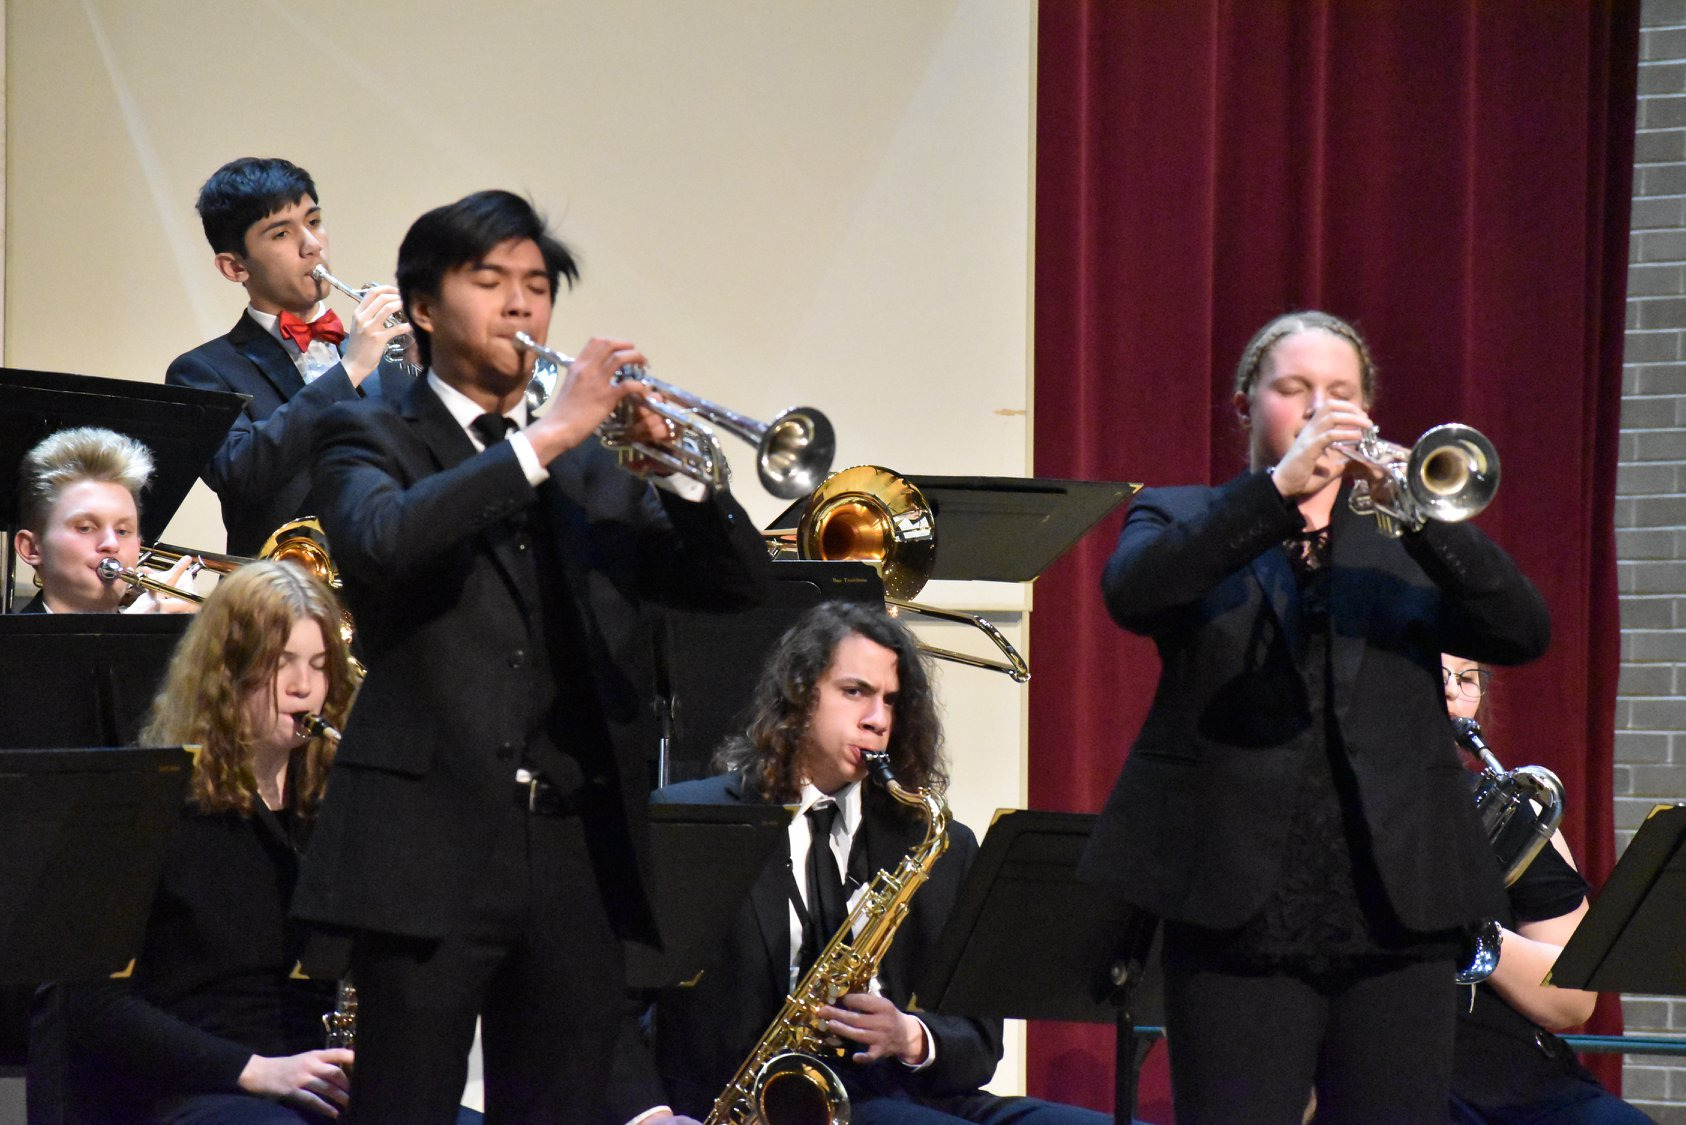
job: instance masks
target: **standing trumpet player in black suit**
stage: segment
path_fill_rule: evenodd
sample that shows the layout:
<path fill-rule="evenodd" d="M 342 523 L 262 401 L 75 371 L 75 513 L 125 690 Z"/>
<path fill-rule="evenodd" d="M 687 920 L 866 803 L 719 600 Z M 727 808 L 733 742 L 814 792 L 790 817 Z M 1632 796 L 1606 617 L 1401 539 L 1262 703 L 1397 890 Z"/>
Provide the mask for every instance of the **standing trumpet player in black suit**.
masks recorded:
<path fill-rule="evenodd" d="M 1146 489 L 1135 501 L 1103 581 L 1108 610 L 1121 626 L 1154 639 L 1164 665 L 1154 702 L 1088 846 L 1084 874 L 1119 885 L 1126 899 L 1165 921 L 1165 1006 L 1178 1122 L 1299 1122 L 1313 1081 L 1323 1122 L 1417 1122 L 1444 1119 L 1457 995 L 1452 984 L 1462 928 L 1503 908 L 1499 871 L 1478 827 L 1441 697 L 1440 652 L 1511 665 L 1541 654 L 1549 634 L 1543 599 L 1501 550 L 1468 523 L 1431 522 L 1394 540 L 1348 508 L 1347 474 L 1362 471 L 1340 451 L 1370 428 L 1375 374 L 1367 346 L 1351 324 L 1322 312 L 1280 316 L 1256 333 L 1239 362 L 1234 405 L 1249 436 L 1250 470 L 1222 486 Z"/>
<path fill-rule="evenodd" d="M 412 379 L 402 365 L 382 361 L 387 344 L 407 329 L 400 323 L 387 324 L 399 307 L 398 291 L 392 286 L 371 286 L 347 328 L 323 302 L 328 286 L 312 277 L 313 269 L 326 263 L 329 242 L 316 187 L 308 172 L 283 159 L 247 157 L 223 165 L 203 185 L 196 205 L 220 275 L 246 288 L 249 304 L 230 331 L 176 358 L 166 371 L 167 384 L 241 393 L 250 399 L 202 475 L 220 499 L 229 553 L 254 556 L 277 526 L 316 511 L 309 475 L 310 428 L 321 413 L 335 403 L 370 396 L 400 397 Z"/>
<path fill-rule="evenodd" d="M 530 420 L 523 397 L 532 360 L 513 340 L 518 330 L 545 341 L 559 279 L 577 277 L 572 257 L 523 198 L 489 190 L 424 214 L 399 249 L 398 280 L 427 373 L 404 398 L 335 406 L 315 434 L 316 486 L 369 672 L 344 735 L 294 905 L 303 918 L 355 931 L 351 972 L 359 990 L 358 1064 L 353 1075 L 353 1120 L 423 1125 L 454 1119 L 477 1015 L 482 1016 L 487 1118 L 491 1121 L 588 1121 L 602 1095 L 625 993 L 620 938 L 655 939 L 644 879 L 645 756 L 655 747 L 652 602 L 711 610 L 749 606 L 764 594 L 767 564 L 758 532 L 734 499 L 691 480 L 650 482 L 623 471 L 593 431 L 637 386 L 612 379 L 617 369 L 645 359 L 627 340 L 591 339 L 541 418 Z M 667 422 L 642 409 L 635 429 L 648 442 L 667 440 Z"/>

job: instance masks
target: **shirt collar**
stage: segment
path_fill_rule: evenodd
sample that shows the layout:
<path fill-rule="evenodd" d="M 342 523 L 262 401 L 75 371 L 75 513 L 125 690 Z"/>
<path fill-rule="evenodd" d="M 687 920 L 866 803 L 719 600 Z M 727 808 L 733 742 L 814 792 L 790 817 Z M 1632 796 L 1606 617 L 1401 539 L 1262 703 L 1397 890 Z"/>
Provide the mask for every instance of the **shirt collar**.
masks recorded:
<path fill-rule="evenodd" d="M 834 794 L 829 795 L 822 792 L 810 782 L 804 782 L 799 798 L 798 816 L 805 815 L 809 809 L 822 802 L 834 803 L 839 809 L 841 822 L 847 837 L 852 839 L 861 821 L 861 782 L 851 782 Z"/>
<path fill-rule="evenodd" d="M 487 411 L 463 392 L 447 383 L 430 368 L 426 377 L 429 385 L 453 417 L 464 430 L 472 435 L 470 424 Z M 525 399 L 521 398 L 504 416 L 510 419 L 518 430 L 525 429 L 528 421 L 528 413 Z"/>
<path fill-rule="evenodd" d="M 273 337 L 284 345 L 295 351 L 296 347 L 279 332 L 279 315 L 261 311 L 249 305 L 246 311 L 249 317 Z M 326 310 L 325 302 L 319 301 L 306 319 L 307 323 L 312 323 L 323 315 Z"/>

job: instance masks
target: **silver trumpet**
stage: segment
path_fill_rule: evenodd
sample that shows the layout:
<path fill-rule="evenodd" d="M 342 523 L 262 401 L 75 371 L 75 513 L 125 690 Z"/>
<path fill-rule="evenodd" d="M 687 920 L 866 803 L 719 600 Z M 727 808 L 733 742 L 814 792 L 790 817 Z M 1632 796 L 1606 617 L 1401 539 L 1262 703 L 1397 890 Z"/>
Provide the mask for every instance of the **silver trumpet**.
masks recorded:
<path fill-rule="evenodd" d="M 652 376 L 640 367 L 625 367 L 615 373 L 616 382 L 635 380 L 662 399 L 653 399 L 646 393 L 624 401 L 598 428 L 599 439 L 626 459 L 643 458 L 716 488 L 726 488 L 731 473 L 711 424 L 756 447 L 758 476 L 765 490 L 786 500 L 809 494 L 827 476 L 836 446 L 833 428 L 824 414 L 812 407 L 790 407 L 768 423 L 758 422 Z M 573 358 L 545 346 L 523 331 L 515 333 L 514 342 L 535 355 L 534 372 L 525 395 L 530 409 L 536 410 L 548 400 Z M 647 407 L 672 424 L 676 435 L 671 445 L 653 445 L 628 439 L 638 404 Z"/>
<path fill-rule="evenodd" d="M 325 283 L 359 303 L 365 298 L 370 290 L 377 286 L 379 282 L 371 282 L 361 289 L 351 286 L 331 274 L 325 266 L 319 264 L 312 271 L 310 276 L 319 282 Z M 415 369 L 420 367 L 411 360 L 411 333 L 403 333 L 389 340 L 385 350 L 385 357 L 387 361 Z M 389 316 L 384 323 L 386 328 L 408 323 L 402 312 Z"/>
<path fill-rule="evenodd" d="M 1466 424 L 1446 423 L 1427 430 L 1410 449 L 1382 440 L 1374 427 L 1356 442 L 1336 442 L 1333 446 L 1349 459 L 1384 469 L 1392 479 L 1391 497 L 1378 499 L 1368 480 L 1354 482 L 1348 505 L 1357 514 L 1374 516 L 1381 532 L 1397 539 L 1403 532 L 1420 530 L 1427 521 L 1456 522 L 1474 517 L 1491 502 L 1500 481 L 1500 461 L 1495 447 L 1483 434 Z"/>

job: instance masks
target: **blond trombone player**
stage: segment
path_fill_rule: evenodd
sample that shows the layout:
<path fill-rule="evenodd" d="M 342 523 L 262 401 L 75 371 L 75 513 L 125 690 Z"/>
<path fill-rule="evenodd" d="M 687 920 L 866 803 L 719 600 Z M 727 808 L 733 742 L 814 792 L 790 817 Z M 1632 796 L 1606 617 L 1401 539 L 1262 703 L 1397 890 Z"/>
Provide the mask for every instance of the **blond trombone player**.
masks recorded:
<path fill-rule="evenodd" d="M 31 613 L 172 613 L 195 612 L 198 602 L 147 591 L 124 606 L 130 585 L 103 577 L 101 565 L 134 570 L 140 558 L 139 497 L 152 475 L 154 459 L 144 443 L 107 429 L 85 427 L 58 431 L 37 444 L 23 459 L 20 474 L 20 527 L 16 535 L 17 554 L 34 569 L 42 589 L 20 612 Z M 194 560 L 186 555 L 158 580 L 160 584 L 188 589 Z"/>

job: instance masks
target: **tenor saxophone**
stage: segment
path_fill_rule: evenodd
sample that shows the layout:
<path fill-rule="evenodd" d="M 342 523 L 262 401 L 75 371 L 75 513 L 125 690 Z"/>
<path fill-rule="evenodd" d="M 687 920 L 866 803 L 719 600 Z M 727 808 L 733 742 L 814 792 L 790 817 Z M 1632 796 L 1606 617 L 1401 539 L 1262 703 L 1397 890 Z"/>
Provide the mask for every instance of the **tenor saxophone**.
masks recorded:
<path fill-rule="evenodd" d="M 710 1112 L 705 1125 L 778 1125 L 780 1121 L 821 1119 L 837 1125 L 849 1122 L 849 1099 L 842 1082 L 823 1056 L 833 1051 L 818 1026 L 817 1011 L 846 994 L 865 990 L 876 973 L 909 909 L 909 903 L 947 847 L 948 807 L 942 794 L 929 788 L 908 792 L 893 778 L 887 751 L 862 755 L 871 773 L 896 801 L 924 809 L 927 820 L 926 838 L 904 857 L 894 872 L 879 871 L 846 920 L 808 970 Z"/>

